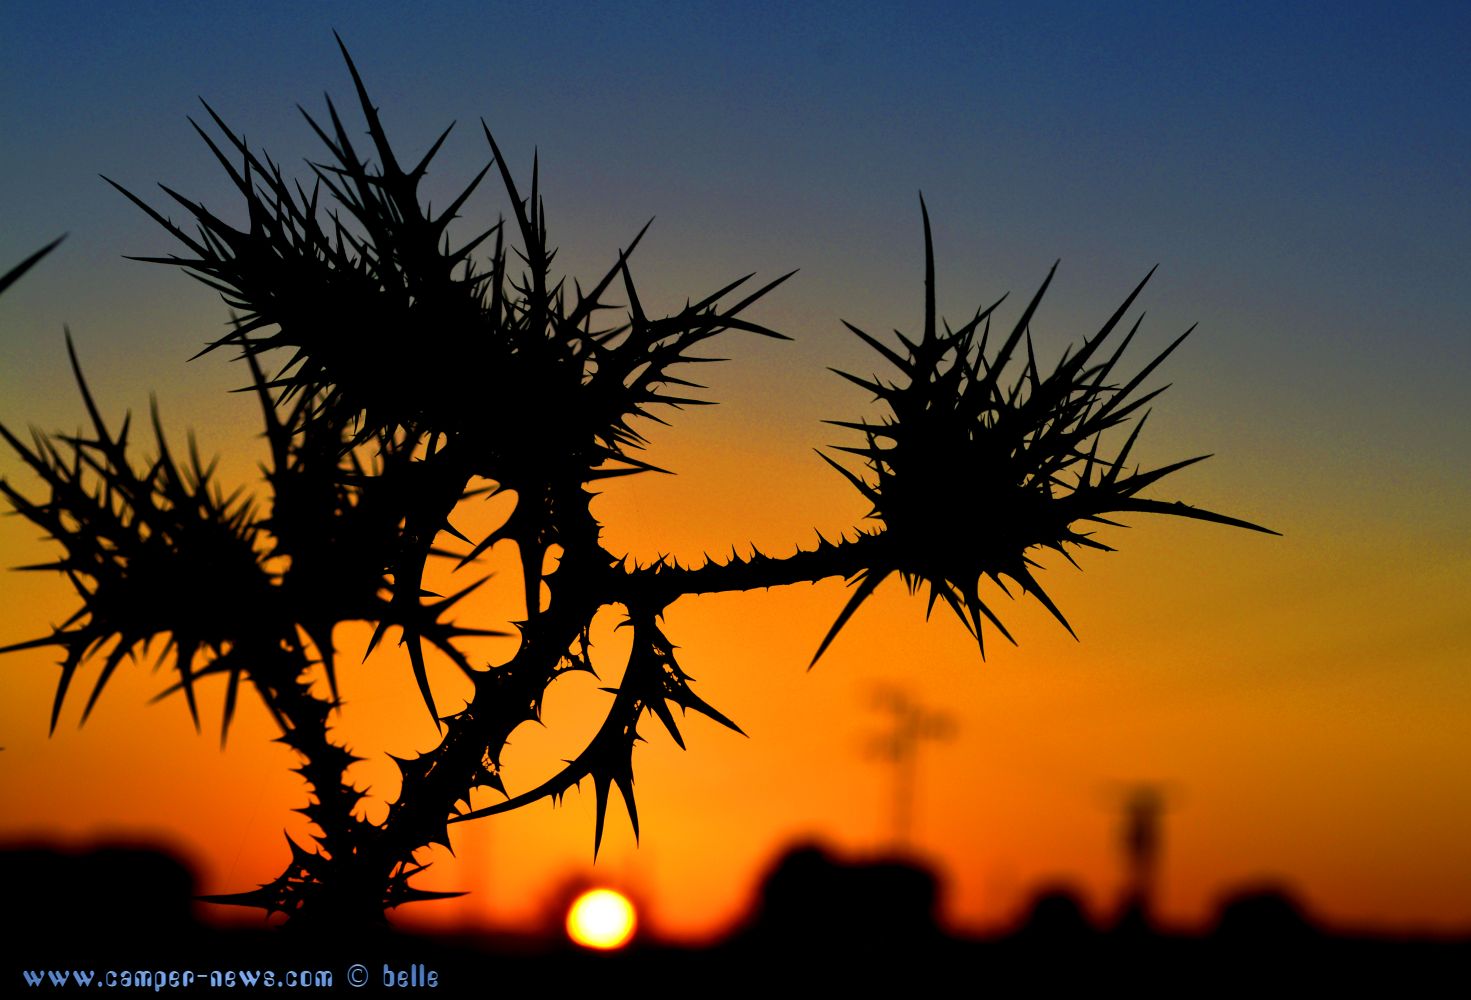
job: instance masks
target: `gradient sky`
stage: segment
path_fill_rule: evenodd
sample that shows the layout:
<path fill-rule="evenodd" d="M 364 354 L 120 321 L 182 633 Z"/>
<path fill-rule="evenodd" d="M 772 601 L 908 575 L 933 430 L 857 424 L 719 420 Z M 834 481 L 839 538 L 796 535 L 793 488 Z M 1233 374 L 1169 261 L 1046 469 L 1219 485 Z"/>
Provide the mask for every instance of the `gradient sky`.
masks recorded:
<path fill-rule="evenodd" d="M 917 838 L 952 880 L 946 911 L 959 927 L 990 926 L 1015 914 L 1041 880 L 1074 881 L 1100 914 L 1117 902 L 1120 790 L 1141 780 L 1169 789 L 1161 908 L 1174 921 L 1203 921 L 1226 886 L 1267 876 L 1295 885 L 1315 913 L 1341 922 L 1410 928 L 1471 927 L 1471 544 L 1463 518 L 1471 498 L 1471 74 L 1471 14 L 1463 4 L 1057 5 L 1017 14 L 1006 6 L 434 4 L 363 4 L 61 5 L 9 11 L 0 41 L 0 271 L 64 231 L 68 241 L 0 301 L 0 421 L 70 431 L 83 417 L 61 341 L 69 324 L 98 398 L 111 412 L 142 411 L 152 390 L 176 435 L 191 426 L 234 481 L 249 482 L 262 455 L 242 372 L 213 357 L 184 364 L 227 320 L 217 296 L 174 270 L 122 260 L 179 248 L 97 176 L 101 172 L 160 204 L 159 180 L 238 220 L 229 182 L 187 123 L 202 96 L 253 143 L 298 173 L 320 148 L 294 106 L 320 112 L 324 90 L 352 103 L 331 29 L 350 46 L 400 151 L 416 155 L 452 119 L 460 122 L 427 187 L 438 205 L 488 159 L 476 120 L 485 117 L 521 178 L 538 148 L 551 234 L 568 275 L 598 274 L 651 215 L 658 218 L 633 260 L 646 308 L 672 309 L 742 273 L 802 271 L 760 306 L 759 318 L 797 338 L 789 344 L 732 339 L 703 407 L 654 432 L 651 459 L 680 473 L 621 483 L 597 502 L 611 548 L 691 557 L 748 541 L 774 552 L 857 523 L 865 505 L 811 450 L 838 439 L 821 421 L 873 412 L 827 365 L 872 372 L 883 363 L 841 330 L 840 316 L 876 333 L 921 322 L 920 189 L 934 220 L 940 312 L 960 320 L 1004 291 L 1028 297 L 1057 257 L 1063 264 L 1033 327 L 1044 356 L 1092 331 L 1155 262 L 1136 364 L 1196 321 L 1201 327 L 1154 381 L 1173 383 L 1140 443 L 1146 465 L 1210 451 L 1217 456 L 1154 491 L 1274 526 L 1283 538 L 1141 518 L 1105 537 L 1120 553 L 1085 555 L 1082 574 L 1050 560 L 1044 582 L 1080 633 L 1076 643 L 1033 604 L 1000 607 L 1021 647 L 992 646 L 984 664 L 958 625 L 886 586 L 810 675 L 805 664 L 844 597 L 841 582 L 677 603 L 666 621 L 700 693 L 746 728 L 748 740 L 692 718 L 683 753 L 652 723 L 635 758 L 644 843 L 615 814 L 597 871 L 646 896 L 657 927 L 692 937 L 726 926 L 781 843 L 811 835 L 860 857 L 884 846 L 890 776 L 864 750 L 883 725 L 872 692 L 889 682 L 956 718 L 956 738 L 924 747 Z M 55 658 L 45 650 L 0 660 L 1 833 L 86 839 L 108 831 L 163 837 L 199 858 L 207 891 L 246 889 L 279 873 L 303 791 L 259 706 L 245 708 L 227 749 L 193 732 L 182 704 L 146 704 L 167 681 L 140 666 L 120 674 L 85 729 L 75 729 L 84 693 L 46 739 Z M 422 919 L 528 921 L 564 882 L 590 872 L 592 795 L 460 828 L 456 859 L 440 858 L 430 885 L 483 890 Z M 434 739 L 405 666 L 388 650 L 344 676 L 344 731 L 368 761 L 356 777 L 391 792 L 395 773 L 380 752 L 428 748 Z M 542 730 L 518 732 L 506 764 L 514 788 L 529 788 L 586 740 L 604 697 L 590 678 L 558 682 Z M 0 643 L 32 637 L 73 607 L 62 581 L 13 574 L 2 585 Z M 46 556 L 27 523 L 0 521 L 0 556 L 10 566 Z M 464 211 L 466 235 L 506 209 L 489 183 Z M 492 587 L 474 614 L 514 618 Z M 13 457 L 1 455 L 0 475 L 32 485 Z M 442 674 L 440 704 L 454 704 L 455 678 Z M 206 727 L 218 725 L 219 698 L 206 695 Z"/>

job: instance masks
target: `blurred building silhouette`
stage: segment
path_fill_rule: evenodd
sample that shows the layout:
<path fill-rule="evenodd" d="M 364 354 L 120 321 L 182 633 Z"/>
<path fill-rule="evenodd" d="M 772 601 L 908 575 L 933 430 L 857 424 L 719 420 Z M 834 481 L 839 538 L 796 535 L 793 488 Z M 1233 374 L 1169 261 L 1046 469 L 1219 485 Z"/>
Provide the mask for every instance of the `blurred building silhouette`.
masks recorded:
<path fill-rule="evenodd" d="M 180 859 L 159 850 L 123 844 L 111 844 L 74 852 L 47 845 L 16 845 L 0 850 L 0 865 L 4 871 L 11 920 L 24 921 L 30 933 L 65 937 L 70 939 L 131 940 L 134 936 L 184 935 L 196 928 L 192 901 L 195 890 L 194 874 Z"/>
<path fill-rule="evenodd" d="M 1322 932 L 1309 918 L 1303 905 L 1293 892 L 1278 883 L 1263 883 L 1235 889 L 1221 900 L 1214 934 L 1221 942 L 1239 946 L 1303 945 L 1321 938 Z"/>
<path fill-rule="evenodd" d="M 940 881 L 931 870 L 907 861 L 887 860 L 857 863 L 839 861 L 817 845 L 801 845 L 782 855 L 762 883 L 754 920 L 744 936 L 752 944 L 765 948 L 814 950 L 831 952 L 920 946 L 936 942 L 942 937 L 937 921 Z"/>
<path fill-rule="evenodd" d="M 1041 888 L 1034 897 L 1027 916 L 1016 932 L 1016 937 L 1023 942 L 1040 945 L 1076 945 L 1095 936 L 1097 929 L 1088 916 L 1080 895 L 1073 887 L 1063 884 L 1053 884 Z"/>

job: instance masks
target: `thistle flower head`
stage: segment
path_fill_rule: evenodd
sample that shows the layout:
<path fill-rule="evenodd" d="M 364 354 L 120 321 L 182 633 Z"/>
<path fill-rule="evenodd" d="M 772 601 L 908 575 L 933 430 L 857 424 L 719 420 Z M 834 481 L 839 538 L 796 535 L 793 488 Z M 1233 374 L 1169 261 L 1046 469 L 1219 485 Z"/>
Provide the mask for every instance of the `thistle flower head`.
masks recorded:
<path fill-rule="evenodd" d="M 1140 394 L 1140 386 L 1192 331 L 1187 331 L 1125 383 L 1116 376 L 1118 362 L 1138 329 L 1137 320 L 1116 345 L 1110 341 L 1152 273 L 1146 276 L 1095 334 L 1067 352 L 1048 375 L 1038 367 L 1029 327 L 1055 272 L 1054 267 L 1010 330 L 993 336 L 992 318 L 1001 301 L 981 309 L 958 329 L 936 320 L 933 249 L 928 215 L 921 198 L 925 243 L 925 296 L 923 328 L 917 339 L 898 334 L 901 347 L 894 349 L 849 323 L 844 325 L 897 369 L 898 378 L 889 381 L 837 373 L 872 392 L 888 411 L 876 421 L 831 422 L 863 434 L 865 444 L 837 448 L 865 461 L 861 475 L 823 456 L 864 495 L 884 529 L 874 560 L 854 577 L 855 592 L 819 648 L 818 658 L 861 603 L 891 574 L 897 573 L 913 591 L 927 586 L 929 609 L 942 600 L 981 643 L 983 620 L 1015 642 L 981 595 L 980 583 L 988 578 L 1008 594 L 1007 579 L 1040 601 L 1070 633 L 1072 627 L 1035 578 L 1032 549 L 1052 548 L 1072 561 L 1072 546 L 1110 551 L 1085 528 L 1111 522 L 1104 515 L 1134 511 L 1164 513 L 1266 531 L 1250 523 L 1177 503 L 1171 504 L 1138 496 L 1149 485 L 1208 456 L 1195 457 L 1147 471 L 1126 472 L 1129 454 L 1148 414 L 1140 411 L 1167 386 Z M 1102 434 L 1137 417 L 1132 430 L 1118 452 L 1100 454 Z"/>
<path fill-rule="evenodd" d="M 203 206 L 165 187 L 164 192 L 190 214 L 197 230 L 191 234 L 129 191 L 113 184 L 186 247 L 192 256 L 141 259 L 180 266 L 220 293 L 240 318 L 230 333 L 209 345 L 205 352 L 229 345 L 251 358 L 272 353 L 274 373 L 266 384 L 284 404 L 301 397 L 333 427 L 351 428 L 347 446 L 407 436 L 411 441 L 453 443 L 460 463 L 477 475 L 519 489 L 553 480 L 583 481 L 654 468 L 631 455 L 645 442 L 634 426 L 637 418 L 658 419 L 651 408 L 705 402 L 687 394 L 700 385 L 674 373 L 679 366 L 713 359 L 693 356 L 694 347 L 731 329 L 781 337 L 739 314 L 790 275 L 778 278 L 730 306 L 719 302 L 747 282 L 749 275 L 667 317 L 646 315 L 627 264 L 647 225 L 590 288 L 555 278 L 536 161 L 524 196 L 488 126 L 482 128 L 493 159 L 440 211 L 421 203 L 420 184 L 453 126 L 447 128 L 417 162 L 407 167 L 396 155 L 356 67 L 343 47 L 372 146 L 360 152 L 330 98 L 325 122 L 303 112 L 327 151 L 309 188 L 287 179 L 272 159 L 253 150 L 206 104 L 222 143 L 195 127 L 245 200 L 249 224 L 237 229 Z M 448 229 L 493 166 L 509 195 L 514 225 L 499 222 L 454 247 Z M 600 323 L 615 285 L 627 294 L 627 321 L 610 327 Z M 490 247 L 488 266 L 476 267 L 475 251 Z"/>
<path fill-rule="evenodd" d="M 118 665 L 158 637 L 167 636 L 191 713 L 199 725 L 193 683 L 206 648 L 220 654 L 223 637 L 234 635 L 269 596 L 273 578 L 261 567 L 254 505 L 238 492 L 225 497 L 213 482 L 213 465 L 202 462 L 191 437 L 187 462 L 175 461 L 154 408 L 153 417 L 158 455 L 140 472 L 127 458 L 129 422 L 111 432 L 92 398 L 68 336 L 74 372 L 93 425 L 93 435 L 55 439 L 36 432 L 29 447 L 2 425 L 0 435 L 44 483 L 48 498 L 35 501 L 1 480 L 0 491 L 17 512 L 47 532 L 65 551 L 58 560 L 22 569 L 64 573 L 82 599 L 82 606 L 50 635 L 2 648 L 0 652 L 54 644 L 65 650 L 51 718 L 53 730 L 75 673 L 87 657 L 102 656 L 103 665 L 83 713 L 86 719 Z M 238 670 L 232 672 L 231 691 L 238 682 Z"/>

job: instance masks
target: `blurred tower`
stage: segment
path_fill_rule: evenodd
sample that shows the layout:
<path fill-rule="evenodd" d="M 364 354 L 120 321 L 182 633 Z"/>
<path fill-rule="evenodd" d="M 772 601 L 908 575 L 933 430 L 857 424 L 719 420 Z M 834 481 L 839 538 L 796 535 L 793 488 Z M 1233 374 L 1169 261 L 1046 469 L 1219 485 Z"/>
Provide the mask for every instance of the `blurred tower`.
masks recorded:
<path fill-rule="evenodd" d="M 892 729 L 871 741 L 870 752 L 894 766 L 894 782 L 891 817 L 892 849 L 897 853 L 906 853 L 912 846 L 913 822 L 918 774 L 918 747 L 922 740 L 938 740 L 952 738 L 955 728 L 954 719 L 946 713 L 930 711 L 912 699 L 907 691 L 894 687 L 882 687 L 877 691 L 876 706 L 892 715 Z"/>
<path fill-rule="evenodd" d="M 1123 850 L 1126 876 L 1121 925 L 1127 928 L 1147 930 L 1155 927 L 1155 901 L 1162 844 L 1162 818 L 1165 803 L 1162 789 L 1157 785 L 1139 784 L 1125 792 L 1121 845 Z"/>

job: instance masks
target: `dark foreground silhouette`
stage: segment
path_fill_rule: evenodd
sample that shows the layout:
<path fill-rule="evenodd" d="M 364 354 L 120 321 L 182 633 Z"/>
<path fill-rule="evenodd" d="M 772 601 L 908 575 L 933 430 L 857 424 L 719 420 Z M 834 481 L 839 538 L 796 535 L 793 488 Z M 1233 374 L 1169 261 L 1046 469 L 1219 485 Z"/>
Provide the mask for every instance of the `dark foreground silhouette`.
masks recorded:
<path fill-rule="evenodd" d="M 0 997 L 83 990 L 70 975 L 75 970 L 101 977 L 188 970 L 198 977 L 193 986 L 147 987 L 145 993 L 289 993 L 276 984 L 290 975 L 330 973 L 311 993 L 490 996 L 524 985 L 557 992 L 625 983 L 646 995 L 701 995 L 714 986 L 799 988 L 924 989 L 954 980 L 970 990 L 1021 989 L 1084 994 L 1106 987 L 1136 995 L 1187 995 L 1219 985 L 1267 991 L 1372 983 L 1399 990 L 1463 975 L 1471 956 L 1471 938 L 1381 937 L 1335 933 L 1313 923 L 1289 893 L 1276 888 L 1243 889 L 1226 898 L 1211 933 L 1194 936 L 1164 932 L 1127 917 L 1103 928 L 1090 919 L 1077 894 L 1065 887 L 1044 888 L 1019 926 L 988 939 L 946 935 L 935 918 L 944 886 L 934 872 L 900 861 L 845 864 L 814 845 L 791 849 L 767 873 L 746 925 L 712 947 L 692 950 L 644 940 L 617 954 L 590 953 L 557 939 L 475 935 L 412 935 L 389 931 L 333 937 L 270 929 L 225 929 L 205 923 L 189 866 L 166 853 L 135 846 L 107 846 L 81 852 L 23 845 L 0 851 L 12 932 L 5 944 Z"/>
<path fill-rule="evenodd" d="M 64 577 L 76 601 L 63 623 L 0 648 L 0 654 L 52 647 L 60 656 L 50 727 L 86 685 L 85 721 L 121 665 L 159 647 L 197 729 L 201 720 L 197 680 L 223 680 L 222 742 L 241 698 L 258 697 L 296 758 L 313 832 L 274 879 L 216 897 L 217 902 L 261 909 L 321 934 L 388 929 L 388 910 L 437 897 L 414 883 L 425 847 L 450 844 L 450 826 L 552 799 L 592 783 L 596 854 L 615 786 L 637 837 L 633 749 L 656 721 L 684 747 L 674 708 L 741 732 L 682 668 L 664 611 L 682 599 L 842 579 L 849 595 L 814 651 L 813 664 L 885 581 L 896 579 L 960 621 L 977 643 L 1018 640 L 1002 621 L 995 594 L 1035 600 L 1067 631 L 1073 628 L 1035 575 L 1037 553 L 1112 552 L 1094 529 L 1145 514 L 1274 533 L 1249 521 L 1155 496 L 1160 484 L 1208 455 L 1145 469 L 1131 453 L 1160 389 L 1145 385 L 1191 332 L 1182 333 L 1131 376 L 1124 357 L 1144 317 L 1129 321 L 1152 269 L 1105 319 L 1050 366 L 1037 360 L 1031 327 L 1058 267 L 1054 265 L 1012 323 L 996 298 L 953 325 L 937 309 L 935 248 L 924 199 L 922 324 L 887 337 L 842 322 L 878 358 L 840 376 L 872 398 L 820 456 L 860 494 L 869 512 L 833 537 L 744 554 L 714 549 L 689 563 L 614 549 L 592 503 L 607 478 L 654 472 L 643 431 L 685 407 L 713 402 L 695 377 L 738 336 L 789 339 L 748 314 L 795 271 L 752 289 L 749 274 L 666 314 L 645 312 L 630 263 L 641 229 L 597 278 L 560 272 L 534 156 L 527 188 L 484 123 L 486 165 L 435 210 L 421 187 L 450 130 L 412 160 L 396 152 L 364 81 L 339 37 L 361 122 L 327 99 L 325 113 L 302 112 L 323 147 L 297 179 L 213 112 L 196 129 L 244 205 L 219 213 L 165 185 L 158 205 L 108 181 L 163 229 L 177 253 L 137 258 L 183 270 L 223 298 L 232 323 L 199 353 L 234 358 L 258 403 L 266 449 L 262 481 L 233 490 L 195 448 L 172 447 L 156 406 L 150 435 L 98 406 L 71 338 L 66 343 L 87 423 L 73 434 L 20 436 L 0 424 L 0 441 L 26 470 L 26 483 L 0 482 L 0 499 L 50 539 L 48 561 L 28 567 Z M 361 756 L 344 741 L 338 685 L 341 627 L 373 626 L 366 653 L 393 634 L 439 735 L 438 745 L 395 762 L 401 778 L 381 820 L 366 820 L 350 769 Z M 607 613 L 621 616 L 632 645 L 600 726 L 560 770 L 535 787 L 502 772 L 503 749 L 520 726 L 541 721 L 544 694 L 559 676 L 604 668 L 589 636 Z M 511 214 L 478 234 L 451 233 L 463 205 L 494 170 Z M 460 603 L 514 550 L 522 590 L 485 614 Z M 440 655 L 462 671 L 473 692 L 457 712 L 436 704 L 426 663 Z M 498 525 L 463 535 L 463 504 L 490 491 L 513 503 Z M 432 591 L 448 566 L 473 571 L 443 595 Z M 0 277 L 0 290 L 45 253 L 44 249 Z M 506 800 L 460 810 L 483 790 Z"/>

